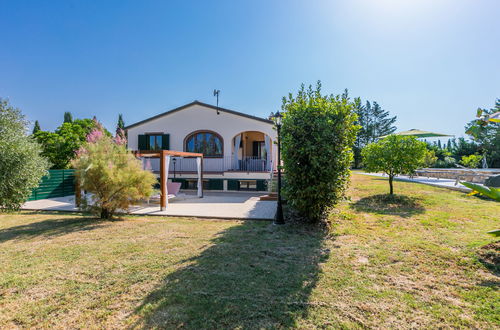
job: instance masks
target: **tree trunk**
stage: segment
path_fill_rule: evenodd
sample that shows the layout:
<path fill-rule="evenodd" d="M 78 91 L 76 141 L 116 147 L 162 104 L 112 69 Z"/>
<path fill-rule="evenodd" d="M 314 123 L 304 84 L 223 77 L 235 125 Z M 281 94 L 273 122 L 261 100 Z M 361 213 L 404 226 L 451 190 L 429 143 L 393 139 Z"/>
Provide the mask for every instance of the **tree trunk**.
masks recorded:
<path fill-rule="evenodd" d="M 389 175 L 389 179 L 390 191 L 390 195 L 393 195 L 393 175 Z"/>

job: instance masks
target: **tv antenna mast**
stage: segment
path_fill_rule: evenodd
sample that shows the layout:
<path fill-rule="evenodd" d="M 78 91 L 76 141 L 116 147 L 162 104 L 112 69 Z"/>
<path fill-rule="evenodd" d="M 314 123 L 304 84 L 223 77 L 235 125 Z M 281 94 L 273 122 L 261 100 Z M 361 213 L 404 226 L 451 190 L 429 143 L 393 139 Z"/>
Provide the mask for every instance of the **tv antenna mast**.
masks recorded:
<path fill-rule="evenodd" d="M 216 112 L 217 110 L 217 115 L 219 115 L 220 114 L 219 109 L 219 96 L 220 90 L 214 89 L 213 94 L 215 97 L 216 95 L 216 101 L 217 107 Z"/>

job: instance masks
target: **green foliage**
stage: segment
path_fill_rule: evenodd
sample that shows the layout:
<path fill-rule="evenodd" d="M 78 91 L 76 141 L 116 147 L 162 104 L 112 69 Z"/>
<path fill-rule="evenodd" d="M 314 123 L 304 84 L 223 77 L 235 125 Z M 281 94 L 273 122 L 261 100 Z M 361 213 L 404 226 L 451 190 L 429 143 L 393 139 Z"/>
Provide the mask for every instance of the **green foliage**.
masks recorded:
<path fill-rule="evenodd" d="M 468 168 L 478 168 L 481 163 L 483 156 L 477 155 L 471 155 L 467 156 L 462 156 L 462 160 L 461 158 L 460 164 Z"/>
<path fill-rule="evenodd" d="M 436 158 L 434 162 L 430 162 L 434 158 L 427 158 L 425 162 L 425 167 L 433 167 L 444 168 L 455 167 L 456 161 L 452 156 L 452 153 L 446 148 L 440 147 L 440 144 L 436 144 L 426 143 L 426 145 L 428 152 L 432 152 Z M 451 147 L 451 142 L 449 139 L 449 141 Z"/>
<path fill-rule="evenodd" d="M 480 146 L 474 141 L 469 141 L 462 137 L 460 137 L 457 139 L 453 138 L 451 141 L 451 149 L 449 150 L 451 154 L 457 161 L 461 160 L 463 156 L 467 156 L 479 153 L 481 152 Z"/>
<path fill-rule="evenodd" d="M 121 114 L 119 114 L 118 119 L 117 126 L 117 130 L 119 129 L 124 130 L 125 128 L 125 123 L 123 119 L 123 115 Z"/>
<path fill-rule="evenodd" d="M 433 167 L 440 168 L 452 168 L 456 167 L 457 162 L 456 162 L 455 158 L 454 158 L 450 156 L 445 156 L 443 160 L 440 160 L 438 159 L 433 166 Z"/>
<path fill-rule="evenodd" d="M 324 218 L 328 209 L 335 205 L 344 195 L 350 176 L 349 168 L 352 160 L 352 147 L 359 127 L 355 124 L 356 116 L 352 104 L 345 94 L 341 96 L 327 95 L 322 95 L 320 81 L 314 91 L 311 86 L 306 90 L 303 85 L 295 97 L 290 94 L 288 98 L 283 98 L 283 105 L 284 115 L 281 134 L 282 140 L 282 156 L 286 183 L 284 189 L 284 194 L 289 205 L 304 219 L 311 222 L 319 222 Z"/>
<path fill-rule="evenodd" d="M 97 122 L 90 119 L 77 119 L 70 122 L 65 122 L 54 131 L 56 132 L 39 131 L 34 134 L 37 141 L 41 144 L 43 149 L 42 154 L 44 156 L 53 164 L 52 169 L 64 169 L 69 168 L 71 164 L 71 160 L 75 158 L 75 153 L 82 145 L 85 141 L 87 136 L 93 129 L 97 127 Z M 111 136 L 109 132 L 106 131 L 106 135 Z"/>
<path fill-rule="evenodd" d="M 64 119 L 63 123 L 72 123 L 73 121 L 72 114 L 69 112 L 65 112 L 64 115 Z"/>
<path fill-rule="evenodd" d="M 418 141 L 415 137 L 409 136 L 405 136 L 391 135 L 382 139 L 375 143 L 370 144 L 363 149 L 362 153 L 365 170 L 369 172 L 383 172 L 389 176 L 390 194 L 393 195 L 393 180 L 395 175 L 405 174 L 410 175 L 414 173 L 416 169 L 424 164 L 426 156 L 426 142 Z"/>
<path fill-rule="evenodd" d="M 40 155 L 41 151 L 40 146 L 30 137 L 26 133 L 28 124 L 24 117 L 19 110 L 14 108 L 5 100 L 0 99 L 0 211 L 7 211 L 17 210 L 28 198 L 34 188 L 38 186 L 41 178 L 45 174 L 49 164 L 46 159 Z"/>
<path fill-rule="evenodd" d="M 500 188 L 490 187 L 488 187 L 472 183 L 466 182 L 461 182 L 461 184 L 473 190 L 469 195 L 473 195 L 478 194 L 488 197 L 498 202 L 500 202 Z M 487 233 L 496 237 L 500 236 L 500 229 L 496 229 L 498 230 L 492 230 Z"/>
<path fill-rule="evenodd" d="M 490 109 L 477 109 L 477 116 L 479 118 L 470 122 L 466 125 L 466 133 L 470 135 L 473 140 L 480 146 L 480 153 L 485 155 L 487 162 L 490 167 L 500 167 L 500 122 L 494 120 L 490 120 L 490 117 L 494 117 L 496 113 L 500 111 L 500 99 L 496 99 L 494 108 Z"/>
<path fill-rule="evenodd" d="M 437 161 L 438 159 L 438 158 L 433 150 L 426 150 L 424 160 L 424 166 L 427 167 L 433 167 Z"/>
<path fill-rule="evenodd" d="M 127 149 L 124 143 L 116 143 L 112 138 L 96 129 L 88 137 L 89 142 L 85 143 L 79 151 L 78 156 L 72 163 L 77 171 L 77 178 L 82 189 L 92 194 L 90 201 L 84 201 L 82 208 L 99 214 L 101 218 L 111 218 L 117 210 L 127 210 L 132 203 L 150 196 L 157 180 L 153 173 L 143 170 L 141 162 Z"/>
<path fill-rule="evenodd" d="M 472 183 L 466 182 L 461 182 L 463 185 L 473 190 L 472 196 L 474 194 L 480 194 L 484 196 L 486 196 L 498 202 L 500 202 L 500 188 L 490 187 L 488 187 Z"/>
<path fill-rule="evenodd" d="M 119 114 L 118 119 L 116 130 L 116 135 L 120 137 L 121 139 L 125 139 L 126 141 L 127 135 L 125 129 L 125 123 L 123 119 L 123 115 L 121 114 Z"/>
<path fill-rule="evenodd" d="M 34 124 L 34 125 L 33 129 L 32 134 L 34 134 L 41 130 L 38 120 L 36 120 Z"/>
<path fill-rule="evenodd" d="M 496 229 L 498 230 L 493 230 L 486 232 L 489 234 L 495 237 L 500 237 L 500 229 Z"/>
<path fill-rule="evenodd" d="M 358 131 L 354 147 L 354 167 L 358 169 L 361 165 L 361 151 L 364 146 L 376 141 L 378 137 L 391 134 L 397 129 L 394 125 L 397 118 L 396 116 L 392 117 L 389 117 L 389 112 L 382 109 L 377 102 L 373 102 L 373 106 L 368 100 L 364 105 L 359 97 L 354 99 L 354 108 L 358 118 L 356 123 L 362 127 Z"/>

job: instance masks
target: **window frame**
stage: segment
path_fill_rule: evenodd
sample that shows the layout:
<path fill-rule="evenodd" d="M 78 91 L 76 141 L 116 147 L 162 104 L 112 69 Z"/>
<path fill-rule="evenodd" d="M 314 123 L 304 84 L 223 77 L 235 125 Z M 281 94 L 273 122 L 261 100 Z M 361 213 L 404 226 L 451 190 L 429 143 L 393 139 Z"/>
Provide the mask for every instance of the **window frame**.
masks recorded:
<path fill-rule="evenodd" d="M 147 137 L 148 149 L 152 151 L 164 150 L 163 149 L 163 145 L 162 141 L 163 137 L 163 134 L 145 134 Z M 158 146 L 158 148 L 152 148 L 151 143 L 151 138 L 154 137 L 155 146 Z"/>
<path fill-rule="evenodd" d="M 190 139 L 200 134 L 204 134 L 209 133 L 213 135 L 219 139 L 221 146 L 221 151 L 220 155 L 206 155 L 203 151 L 203 157 L 206 158 L 223 158 L 224 156 L 224 141 L 221 135 L 216 132 L 209 130 L 199 130 L 192 132 L 185 137 L 184 142 L 184 151 L 187 152 L 197 152 L 199 151 L 189 150 L 188 147 L 188 143 Z"/>

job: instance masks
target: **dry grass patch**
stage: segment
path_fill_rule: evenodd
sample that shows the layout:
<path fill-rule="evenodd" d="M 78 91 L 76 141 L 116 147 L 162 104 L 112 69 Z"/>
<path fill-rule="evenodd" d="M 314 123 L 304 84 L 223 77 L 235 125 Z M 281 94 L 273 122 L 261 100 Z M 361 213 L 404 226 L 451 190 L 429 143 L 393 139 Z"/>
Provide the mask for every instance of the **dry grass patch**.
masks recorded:
<path fill-rule="evenodd" d="M 13 215 L 0 215 L 0 328 L 30 327 L 159 328 L 370 328 L 461 327 L 492 328 L 500 326 L 498 275 L 492 253 L 498 245 L 481 248 L 495 240 L 484 233 L 500 225 L 498 204 L 466 196 L 460 193 L 411 183 L 396 182 L 396 192 L 405 192 L 406 196 L 386 201 L 387 181 L 355 174 L 350 192 L 351 199 L 332 213 L 333 232 L 327 234 L 290 225 L 279 227 L 266 222 L 253 222 L 134 217 L 113 221 L 99 221 L 76 214 L 25 213 Z"/>

